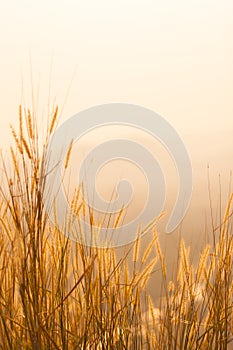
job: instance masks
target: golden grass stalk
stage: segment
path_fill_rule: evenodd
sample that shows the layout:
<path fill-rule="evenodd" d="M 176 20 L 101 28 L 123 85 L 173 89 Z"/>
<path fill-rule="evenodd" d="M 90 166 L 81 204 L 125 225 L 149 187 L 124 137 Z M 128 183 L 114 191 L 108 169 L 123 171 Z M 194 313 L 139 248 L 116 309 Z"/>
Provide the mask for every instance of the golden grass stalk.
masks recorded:
<path fill-rule="evenodd" d="M 144 254 L 142 258 L 142 263 L 143 265 L 146 261 L 148 257 L 151 252 L 152 248 L 155 246 L 155 242 L 158 238 L 156 234 L 154 232 L 154 236 L 150 243 L 148 245 L 147 249 L 146 249 Z"/>
<path fill-rule="evenodd" d="M 57 121 L 58 111 L 58 106 L 56 106 L 55 110 L 52 117 L 51 123 L 49 129 L 49 134 L 51 135 L 55 127 L 56 121 Z"/>
<path fill-rule="evenodd" d="M 34 133 L 33 129 L 32 118 L 30 110 L 28 108 L 27 117 L 26 124 L 29 137 L 29 138 L 33 140 L 34 138 Z"/>
<path fill-rule="evenodd" d="M 140 247 L 140 231 L 139 229 L 137 236 L 134 246 L 133 253 L 133 261 L 135 264 L 138 260 L 139 253 Z"/>
<path fill-rule="evenodd" d="M 124 211 L 124 205 L 123 205 L 118 214 L 114 223 L 113 227 L 114 229 L 118 227 L 119 224 Z"/>
<path fill-rule="evenodd" d="M 70 158 L 73 145 L 73 139 L 70 144 L 66 155 L 65 162 L 65 169 L 67 169 L 69 162 Z"/>

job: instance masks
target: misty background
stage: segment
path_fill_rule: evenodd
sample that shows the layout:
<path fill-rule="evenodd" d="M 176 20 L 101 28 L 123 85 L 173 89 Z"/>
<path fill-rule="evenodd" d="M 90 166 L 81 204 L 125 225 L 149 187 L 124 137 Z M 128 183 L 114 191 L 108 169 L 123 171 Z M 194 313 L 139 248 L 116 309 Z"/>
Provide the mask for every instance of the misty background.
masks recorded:
<path fill-rule="evenodd" d="M 233 4 L 231 0 L 217 1 L 154 1 L 125 0 L 113 1 L 101 0 L 97 2 L 93 0 L 35 2 L 10 0 L 0 2 L 0 99 L 1 103 L 0 116 L 0 149 L 6 150 L 11 143 L 9 124 L 17 125 L 17 111 L 20 103 L 35 110 L 42 133 L 48 113 L 57 103 L 60 108 L 60 123 L 82 110 L 100 104 L 115 102 L 122 102 L 140 105 L 153 110 L 168 120 L 184 141 L 192 162 L 194 182 L 192 200 L 188 211 L 180 227 L 172 235 L 165 235 L 166 216 L 158 226 L 161 242 L 173 266 L 174 256 L 181 235 L 197 252 L 211 227 L 207 167 L 209 163 L 210 183 L 214 214 L 214 219 L 218 220 L 221 193 L 223 210 L 226 205 L 229 192 L 233 153 L 233 103 L 232 92 L 233 70 L 233 43 L 232 39 L 233 23 Z M 92 146 L 109 138 L 123 136 L 127 138 L 139 140 L 151 150 L 162 164 L 168 187 L 165 209 L 169 213 L 173 208 L 178 186 L 174 164 L 164 149 L 144 134 L 134 130 L 110 129 L 91 132 L 76 144 L 74 154 L 81 159 Z M 135 197 L 130 210 L 133 217 L 140 208 L 145 186 L 139 174 L 126 166 L 125 174 L 134 178 Z M 117 174 L 113 167 L 106 170 L 106 176 L 102 175 L 102 180 L 98 180 L 98 188 L 106 197 L 114 186 L 113 181 Z M 121 177 L 125 167 L 121 164 Z M 72 160 L 78 165 L 78 160 Z"/>

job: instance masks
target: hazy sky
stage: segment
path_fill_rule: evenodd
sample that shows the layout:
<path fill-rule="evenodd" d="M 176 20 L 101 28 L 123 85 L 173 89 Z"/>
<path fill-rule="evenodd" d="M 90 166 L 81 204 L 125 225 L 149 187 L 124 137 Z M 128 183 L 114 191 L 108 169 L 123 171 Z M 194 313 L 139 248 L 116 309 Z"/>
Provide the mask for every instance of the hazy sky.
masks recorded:
<path fill-rule="evenodd" d="M 175 128 L 184 140 L 193 162 L 195 187 L 194 192 L 196 207 L 206 185 L 206 164 L 210 162 L 214 184 L 219 171 L 225 184 L 232 166 L 233 146 L 233 42 L 233 2 L 229 0 L 194 1 L 120 0 L 32 1 L 0 1 L 0 127 L 0 147 L 4 147 L 9 141 L 9 123 L 16 123 L 18 106 L 24 94 L 26 104 L 31 105 L 31 70 L 37 109 L 42 113 L 46 113 L 50 89 L 50 103 L 56 102 L 62 107 L 65 102 L 61 121 L 83 109 L 94 105 L 112 102 L 123 102 L 141 105 L 152 109 L 167 119 Z"/>

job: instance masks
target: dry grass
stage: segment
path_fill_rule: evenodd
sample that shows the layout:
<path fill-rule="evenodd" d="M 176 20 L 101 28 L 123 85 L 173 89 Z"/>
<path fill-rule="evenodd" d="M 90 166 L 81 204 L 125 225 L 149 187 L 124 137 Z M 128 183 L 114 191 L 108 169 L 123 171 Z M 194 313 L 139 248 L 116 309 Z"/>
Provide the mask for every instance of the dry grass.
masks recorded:
<path fill-rule="evenodd" d="M 46 177 L 44 171 L 46 163 L 43 153 L 51 133 L 54 129 L 58 112 L 57 107 L 52 117 L 44 147 L 40 150 L 35 118 L 30 111 L 23 112 L 20 106 L 19 113 L 20 126 L 18 134 L 12 127 L 12 132 L 15 143 L 15 149 L 11 148 L 12 172 L 2 159 L 3 174 L 0 198 L 0 349 L 156 349 L 230 349 L 233 331 L 232 304 L 233 283 L 232 268 L 233 258 L 232 223 L 232 195 L 229 201 L 223 222 L 215 232 L 214 246 L 205 246 L 200 256 L 198 266 L 192 266 L 189 257 L 190 251 L 183 240 L 180 245 L 180 251 L 177 263 L 177 271 L 172 282 L 167 280 L 166 261 L 161 250 L 156 232 L 153 239 L 144 253 L 140 255 L 140 237 L 121 258 L 117 258 L 114 249 L 101 249 L 87 247 L 69 240 L 56 228 L 50 224 L 44 208 L 43 200 Z M 151 296 L 147 294 L 147 283 L 156 266 L 162 269 L 163 281 L 160 304 L 154 307 Z M 82 191 L 78 190 L 73 200 L 72 209 L 76 215 L 83 215 L 86 206 L 81 207 L 77 198 Z M 71 145 L 66 157 L 66 167 L 69 160 Z M 116 227 L 121 218 L 117 217 L 115 223 Z M 146 313 L 142 304 L 146 304 Z"/>

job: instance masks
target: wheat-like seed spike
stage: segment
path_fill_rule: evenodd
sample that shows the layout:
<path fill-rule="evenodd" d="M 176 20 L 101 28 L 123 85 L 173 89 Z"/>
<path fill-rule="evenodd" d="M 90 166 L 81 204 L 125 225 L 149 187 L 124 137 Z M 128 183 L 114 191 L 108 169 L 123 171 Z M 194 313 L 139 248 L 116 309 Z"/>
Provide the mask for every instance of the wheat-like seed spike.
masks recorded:
<path fill-rule="evenodd" d="M 138 261 L 139 249 L 140 241 L 139 234 L 139 232 L 136 240 L 134 244 L 133 260 L 133 262 L 137 262 Z"/>
<path fill-rule="evenodd" d="M 153 323 L 153 327 L 155 327 L 156 321 L 156 319 L 154 311 L 154 307 L 152 299 L 150 295 L 148 295 L 148 299 L 149 309 L 150 314 L 152 317 Z"/>
<path fill-rule="evenodd" d="M 32 159 L 32 157 L 27 143 L 24 137 L 23 136 L 22 140 L 24 147 L 29 158 L 30 159 Z"/>
<path fill-rule="evenodd" d="M 11 146 L 10 149 L 13 162 L 14 168 L 18 178 L 20 177 L 19 172 L 19 170 L 15 154 Z"/>
<path fill-rule="evenodd" d="M 78 213 L 82 206 L 82 203 L 78 205 L 79 196 L 80 192 L 80 185 L 77 190 L 76 188 L 74 194 L 74 195 L 71 202 L 71 209 L 75 215 L 78 215 Z"/>
<path fill-rule="evenodd" d="M 186 274 L 190 273 L 189 272 L 189 270 L 188 255 L 187 250 L 184 243 L 184 241 L 182 238 L 181 245 L 181 259 L 183 262 L 183 267 Z"/>
<path fill-rule="evenodd" d="M 162 217 L 166 215 L 166 212 L 162 212 L 159 216 L 154 219 L 151 220 L 143 229 L 143 233 L 146 233 L 147 232 L 157 224 L 162 218 Z"/>
<path fill-rule="evenodd" d="M 156 250 L 159 257 L 160 261 L 163 261 L 163 257 L 160 245 L 158 240 L 156 240 Z"/>
<path fill-rule="evenodd" d="M 163 275 L 165 279 L 167 275 L 166 262 L 165 264 L 165 259 L 162 253 L 160 245 L 158 240 L 158 238 L 155 242 L 156 251 L 160 261 L 162 270 L 162 273 Z"/>
<path fill-rule="evenodd" d="M 73 145 L 73 139 L 70 143 L 69 148 L 66 155 L 65 165 L 65 169 L 67 169 L 69 162 L 70 157 Z"/>
<path fill-rule="evenodd" d="M 20 153 L 23 154 L 23 150 L 18 138 L 14 129 L 12 125 L 10 126 L 12 133 L 13 137 L 15 141 L 17 147 Z"/>
<path fill-rule="evenodd" d="M 177 277 L 177 281 L 179 281 L 182 286 L 185 282 L 186 284 L 185 269 L 184 271 L 183 261 L 181 257 L 179 260 L 179 265 Z"/>
<path fill-rule="evenodd" d="M 137 282 L 142 281 L 142 285 L 141 283 L 142 288 L 144 288 L 150 276 L 155 264 L 157 263 L 158 259 L 157 257 L 156 257 L 151 260 L 151 261 L 147 266 L 142 272 L 139 277 Z"/>
<path fill-rule="evenodd" d="M 124 210 L 124 205 L 123 205 L 119 212 L 115 222 L 114 225 L 114 229 L 117 228 L 120 220 L 123 212 Z"/>
<path fill-rule="evenodd" d="M 49 132 L 50 134 L 50 136 L 53 131 L 55 125 L 56 119 L 57 121 L 58 110 L 58 106 L 56 106 L 53 116 L 50 126 Z"/>
<path fill-rule="evenodd" d="M 26 122 L 28 134 L 30 139 L 33 139 L 34 136 L 32 122 L 32 118 L 30 110 L 28 108 L 27 115 L 27 124 Z"/>
<path fill-rule="evenodd" d="M 207 257 L 208 259 L 210 249 L 210 245 L 207 245 L 201 255 L 200 258 L 198 265 L 197 274 L 197 282 L 199 282 L 202 275 L 204 268 L 205 270 L 206 265 Z"/>
<path fill-rule="evenodd" d="M 74 209 L 74 211 L 73 211 L 76 216 L 78 216 L 78 214 L 82 207 L 82 202 L 79 206 L 75 206 Z"/>
<path fill-rule="evenodd" d="M 152 239 L 145 252 L 142 259 L 142 264 L 144 264 L 148 257 L 151 251 L 153 246 L 154 246 L 155 240 L 157 240 L 157 236 L 153 236 L 155 237 Z"/>

